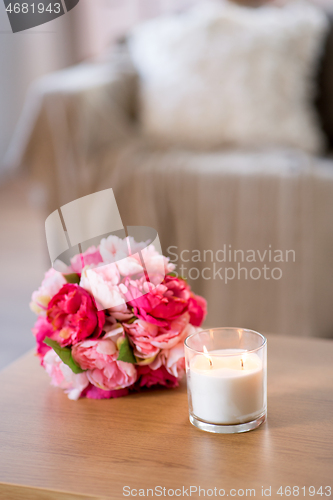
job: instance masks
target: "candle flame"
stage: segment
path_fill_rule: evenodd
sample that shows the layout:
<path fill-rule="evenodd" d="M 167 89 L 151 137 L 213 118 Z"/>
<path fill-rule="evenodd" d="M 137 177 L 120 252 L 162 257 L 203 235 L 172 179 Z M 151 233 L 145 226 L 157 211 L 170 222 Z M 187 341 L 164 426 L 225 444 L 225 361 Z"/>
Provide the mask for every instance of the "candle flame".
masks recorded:
<path fill-rule="evenodd" d="M 242 369 L 244 369 L 244 365 L 242 357 L 241 359 L 241 365 Z"/>
<path fill-rule="evenodd" d="M 206 358 L 206 360 L 207 358 L 210 364 L 210 368 L 212 368 L 213 364 L 212 360 L 208 353 L 208 351 L 206 347 L 207 346 L 203 346 L 203 353 Z"/>

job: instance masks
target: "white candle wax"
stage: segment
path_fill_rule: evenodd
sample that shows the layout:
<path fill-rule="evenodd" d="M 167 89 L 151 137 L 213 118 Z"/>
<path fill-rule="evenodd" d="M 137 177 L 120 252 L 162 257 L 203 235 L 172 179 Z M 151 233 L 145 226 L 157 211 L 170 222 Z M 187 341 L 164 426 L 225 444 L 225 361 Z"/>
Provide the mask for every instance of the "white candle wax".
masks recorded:
<path fill-rule="evenodd" d="M 264 412 L 264 386 L 262 361 L 256 353 L 246 353 L 238 354 L 241 350 L 225 350 L 211 351 L 207 356 L 197 355 L 190 362 L 190 378 L 189 376 L 193 412 L 195 416 L 204 421 L 217 424 L 236 424 L 248 422 L 255 419 Z"/>

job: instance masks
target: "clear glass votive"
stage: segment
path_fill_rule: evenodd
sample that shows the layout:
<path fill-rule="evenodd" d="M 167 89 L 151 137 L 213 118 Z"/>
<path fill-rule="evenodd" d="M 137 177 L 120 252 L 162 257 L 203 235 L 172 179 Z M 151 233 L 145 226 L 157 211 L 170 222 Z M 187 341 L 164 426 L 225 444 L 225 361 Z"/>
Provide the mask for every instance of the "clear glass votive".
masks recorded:
<path fill-rule="evenodd" d="M 249 431 L 255 429 L 266 420 L 267 408 L 267 339 L 261 334 L 251 330 L 239 328 L 214 328 L 192 334 L 185 339 L 185 353 L 190 422 L 201 430 L 217 433 L 236 433 Z"/>

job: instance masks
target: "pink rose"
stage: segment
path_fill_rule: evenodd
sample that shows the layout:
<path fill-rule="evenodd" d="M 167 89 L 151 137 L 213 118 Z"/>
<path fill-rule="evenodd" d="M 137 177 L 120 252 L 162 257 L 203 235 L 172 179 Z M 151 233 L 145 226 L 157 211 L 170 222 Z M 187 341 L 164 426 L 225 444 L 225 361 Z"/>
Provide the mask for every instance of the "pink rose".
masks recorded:
<path fill-rule="evenodd" d="M 126 321 L 130 320 L 134 316 L 132 311 L 128 308 L 126 304 L 125 303 L 120 305 L 109 308 L 108 310 L 112 317 L 120 321 Z"/>
<path fill-rule="evenodd" d="M 102 263 L 104 264 L 101 264 L 96 267 L 92 267 L 88 269 L 87 268 L 87 272 L 94 273 L 98 275 L 101 279 L 101 283 L 107 283 L 111 286 L 119 285 L 120 281 L 120 276 L 119 271 L 115 263 L 106 264 Z"/>
<path fill-rule="evenodd" d="M 95 369 L 87 372 L 87 377 L 91 384 L 101 389 L 107 390 L 121 389 L 133 385 L 137 378 L 137 372 L 133 364 L 121 361 L 118 361 L 114 359 L 109 362 L 103 369 Z"/>
<path fill-rule="evenodd" d="M 70 368 L 62 362 L 62 361 L 52 348 L 44 356 L 42 363 L 46 371 L 51 378 L 52 385 L 62 388 L 68 395 L 69 399 L 78 400 L 82 392 L 88 385 L 88 380 L 85 372 L 77 374 L 74 374 Z"/>
<path fill-rule="evenodd" d="M 122 306 L 126 306 L 125 300 L 122 291 L 126 291 L 126 289 L 120 282 L 120 276 L 118 268 L 113 262 L 109 264 L 105 264 L 92 268 L 86 268 L 83 272 L 81 276 L 80 286 L 90 292 L 96 300 L 98 309 L 107 309 Z"/>
<path fill-rule="evenodd" d="M 99 250 L 94 246 L 90 246 L 86 251 L 81 254 L 75 255 L 71 260 L 71 267 L 75 273 L 81 274 L 83 268 L 88 265 L 97 265 L 103 261 Z"/>
<path fill-rule="evenodd" d="M 52 268 L 46 272 L 41 285 L 37 291 L 33 292 L 31 301 L 30 306 L 31 310 L 37 314 L 45 313 L 49 302 L 54 295 L 58 293 L 62 286 L 66 284 L 66 280 L 63 275 L 59 272 Z"/>
<path fill-rule="evenodd" d="M 37 348 L 37 354 L 40 356 L 44 356 L 51 348 L 44 343 L 45 337 L 51 337 L 54 332 L 51 324 L 47 320 L 44 316 L 39 316 L 32 330 L 36 338 Z"/>
<path fill-rule="evenodd" d="M 136 357 L 143 358 L 150 358 L 155 356 L 159 353 L 159 348 L 152 345 L 151 339 L 155 338 L 158 334 L 158 329 L 157 325 L 152 324 L 139 319 L 130 324 L 123 325 L 130 339 L 134 345 L 134 353 Z"/>
<path fill-rule="evenodd" d="M 118 351 L 115 344 L 111 339 L 100 339 L 98 340 L 86 340 L 73 346 L 72 351 L 72 356 L 76 363 L 84 370 L 92 370 L 96 368 L 102 369 L 113 360 L 112 356 Z"/>
<path fill-rule="evenodd" d="M 151 367 L 146 365 L 147 366 L 137 366 L 137 370 L 138 378 L 136 386 L 140 388 L 146 387 L 148 388 L 159 385 L 164 386 L 171 388 L 177 387 L 179 384 L 178 379 L 169 373 L 163 365 L 156 370 L 152 370 Z"/>
<path fill-rule="evenodd" d="M 124 337 L 124 329 L 122 324 L 118 322 L 111 316 L 106 316 L 106 320 L 103 327 L 103 339 L 109 338 L 110 339 L 116 344 L 119 337 Z"/>
<path fill-rule="evenodd" d="M 138 357 L 144 359 L 156 356 L 160 349 L 169 349 L 181 341 L 183 341 L 188 334 L 189 317 L 189 313 L 185 313 L 170 323 L 168 328 L 161 328 L 154 324 L 139 319 L 130 324 L 123 323 L 124 328 L 128 335 L 134 348 L 134 354 Z"/>
<path fill-rule="evenodd" d="M 187 328 L 189 324 L 189 313 L 187 312 L 181 316 L 171 322 L 168 328 L 159 328 L 159 332 L 157 336 L 151 340 L 152 345 L 161 349 L 169 349 L 178 343 L 179 341 L 184 340 L 187 335 Z"/>
<path fill-rule="evenodd" d="M 162 366 L 165 366 L 166 370 L 172 375 L 178 379 L 180 379 L 184 376 L 185 372 L 184 342 L 183 344 L 183 340 L 170 349 L 166 349 L 162 350 L 153 362 L 149 365 L 153 371 L 161 367 Z"/>
<path fill-rule="evenodd" d="M 139 318 L 162 327 L 170 327 L 172 321 L 173 321 L 186 312 L 188 308 L 188 302 L 190 298 L 190 292 L 186 283 L 182 280 L 168 275 L 165 279 L 162 284 L 158 285 L 146 294 L 141 296 L 137 288 L 129 283 L 127 287 L 128 289 L 127 299 L 129 305 L 133 307 L 134 314 Z"/>
<path fill-rule="evenodd" d="M 101 334 L 105 319 L 104 311 L 98 311 L 95 302 L 89 293 L 81 287 L 75 284 L 66 284 L 61 289 L 51 300 L 48 305 L 47 315 L 48 321 L 52 324 L 61 345 L 64 346 L 75 344 L 93 335 L 97 338 Z"/>

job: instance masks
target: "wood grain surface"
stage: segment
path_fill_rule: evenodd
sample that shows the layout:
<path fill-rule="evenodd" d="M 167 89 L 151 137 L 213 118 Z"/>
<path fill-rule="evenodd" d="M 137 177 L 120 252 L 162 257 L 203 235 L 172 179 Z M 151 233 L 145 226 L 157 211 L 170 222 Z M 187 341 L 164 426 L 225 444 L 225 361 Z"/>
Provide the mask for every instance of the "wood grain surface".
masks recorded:
<path fill-rule="evenodd" d="M 255 489 L 257 498 L 263 498 L 261 488 L 272 488 L 270 498 L 286 498 L 277 494 L 279 486 L 306 486 L 306 496 L 301 489 L 298 498 L 329 498 L 325 495 L 309 496 L 308 487 L 333 486 L 333 341 L 268 336 L 268 421 L 255 431 L 236 435 L 215 435 L 198 430 L 189 423 L 185 382 L 177 390 L 162 390 L 111 400 L 96 401 L 88 400 L 71 401 L 58 389 L 50 386 L 48 377 L 33 354 L 28 354 L 0 373 L 0 499 L 57 499 L 61 500 L 97 498 L 124 499 L 124 486 L 139 490 L 160 486 L 173 490 L 192 487 L 225 489 L 225 496 L 233 496 L 229 489 Z M 192 498 L 199 498 L 199 494 L 192 491 Z"/>

